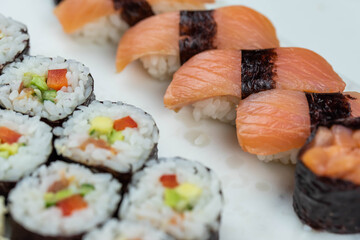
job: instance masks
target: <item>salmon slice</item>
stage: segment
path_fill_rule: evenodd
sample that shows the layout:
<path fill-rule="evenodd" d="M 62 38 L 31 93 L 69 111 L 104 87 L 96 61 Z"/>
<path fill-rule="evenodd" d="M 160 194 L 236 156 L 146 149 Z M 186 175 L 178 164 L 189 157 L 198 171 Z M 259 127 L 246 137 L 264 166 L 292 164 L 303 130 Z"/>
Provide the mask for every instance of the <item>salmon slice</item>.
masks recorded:
<path fill-rule="evenodd" d="M 179 15 L 176 11 L 172 13 L 166 13 L 154 16 L 140 22 L 135 26 L 131 28 L 125 33 L 120 41 L 119 46 L 117 51 L 116 62 L 117 71 L 120 72 L 131 62 L 147 55 L 172 55 L 177 56 L 179 51 L 178 41 L 179 39 Z"/>
<path fill-rule="evenodd" d="M 276 69 L 277 75 L 275 78 L 277 88 L 299 90 L 309 92 L 321 93 L 342 92 L 345 88 L 346 84 L 341 78 L 333 69 L 331 65 L 322 57 L 316 53 L 310 50 L 302 48 L 277 48 L 276 52 L 278 56 L 276 63 Z"/>
<path fill-rule="evenodd" d="M 152 55 L 156 55 L 179 56 L 179 26 L 180 16 L 178 12 L 170 14 L 164 14 L 149 18 L 141 22 L 125 33 L 119 44 L 116 59 L 116 67 L 118 72 L 122 71 L 129 63 L 145 56 Z M 279 45 L 275 30 L 271 22 L 258 12 L 243 6 L 232 6 L 221 8 L 214 10 L 214 19 L 217 24 L 217 31 L 214 42 L 218 49 L 247 49 L 270 48 L 278 47 Z M 163 43 L 164 49 L 158 46 Z"/>
<path fill-rule="evenodd" d="M 241 92 L 242 86 L 241 82 L 242 72 L 241 64 L 242 58 L 241 51 L 237 50 L 211 50 L 196 55 L 187 62 L 174 74 L 173 79 L 166 92 L 164 99 L 165 106 L 170 109 L 178 109 L 186 105 L 209 98 L 224 96 L 231 96 L 241 99 L 242 95 Z M 309 50 L 301 48 L 277 48 L 273 50 L 276 54 L 274 60 L 273 79 L 276 83 L 275 88 L 282 89 L 295 90 L 309 92 L 321 93 L 342 92 L 346 85 L 326 60 L 319 55 Z M 252 80 L 257 81 L 263 79 L 256 79 L 257 75 Z"/>
<path fill-rule="evenodd" d="M 239 103 L 237 110 L 237 117 L 236 122 L 238 141 L 243 150 L 250 153 L 260 155 L 269 155 L 287 151 L 296 148 L 300 148 L 305 142 L 310 133 L 310 124 L 309 109 L 305 93 L 296 91 L 275 89 L 255 94 L 250 96 Z"/>
<path fill-rule="evenodd" d="M 66 33 L 72 33 L 81 28 L 88 23 L 93 22 L 97 20 L 102 17 L 111 15 L 119 12 L 119 19 L 121 10 L 114 10 L 114 0 L 64 0 L 55 8 L 54 12 L 63 27 L 63 28 Z M 179 8 L 186 7 L 190 7 L 194 9 L 202 9 L 205 3 L 213 3 L 215 0 L 146 0 L 150 5 L 155 7 L 154 11 L 157 13 L 156 9 L 159 8 L 161 13 L 164 9 L 175 10 L 173 9 L 180 10 Z M 166 7 L 161 7 L 161 5 L 166 5 Z"/>
<path fill-rule="evenodd" d="M 262 155 L 270 155 L 288 151 L 292 149 L 299 148 L 304 145 L 306 140 L 310 136 L 311 122 L 308 102 L 305 93 L 296 91 L 288 90 L 273 89 L 268 91 L 261 92 L 250 96 L 239 103 L 237 110 L 237 116 L 236 123 L 238 140 L 241 147 L 246 151 L 253 154 Z M 345 96 L 349 95 L 354 98 L 345 100 L 350 104 L 351 116 L 356 117 L 360 116 L 358 111 L 360 104 L 360 98 L 355 99 L 354 95 L 359 96 L 360 94 L 348 93 L 344 93 Z"/>
<path fill-rule="evenodd" d="M 117 12 L 114 8 L 113 0 L 64 0 L 55 8 L 54 13 L 57 17 L 61 24 L 65 33 L 72 33 L 79 29 L 88 23 L 95 21 L 103 16 L 107 16 L 113 14 Z"/>
<path fill-rule="evenodd" d="M 210 50 L 197 55 L 185 63 L 174 75 L 173 79 L 166 92 L 164 99 L 164 103 L 167 108 L 176 110 L 186 105 L 209 98 L 220 96 L 233 96 L 241 99 L 241 51 L 225 50 Z"/>

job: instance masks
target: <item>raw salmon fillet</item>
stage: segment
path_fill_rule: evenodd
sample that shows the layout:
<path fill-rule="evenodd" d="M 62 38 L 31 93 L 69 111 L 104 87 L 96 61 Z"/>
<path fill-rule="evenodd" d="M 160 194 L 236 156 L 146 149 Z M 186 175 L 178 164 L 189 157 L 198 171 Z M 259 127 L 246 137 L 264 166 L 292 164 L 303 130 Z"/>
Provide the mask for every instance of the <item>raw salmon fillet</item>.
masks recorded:
<path fill-rule="evenodd" d="M 237 50 L 211 50 L 199 54 L 195 56 L 188 61 L 174 74 L 173 79 L 166 92 L 164 99 L 164 103 L 167 108 L 175 110 L 192 103 L 214 97 L 227 96 L 242 98 L 242 58 L 241 51 Z M 310 50 L 302 48 L 277 48 L 273 50 L 276 55 L 274 55 L 273 80 L 277 89 L 284 89 L 320 93 L 342 92 L 346 85 L 343 81 L 326 60 L 314 52 Z M 254 75 L 253 81 L 261 81 L 264 79 L 256 79 L 257 75 Z"/>
<path fill-rule="evenodd" d="M 145 56 L 152 55 L 158 55 L 179 56 L 179 27 L 180 15 L 177 11 L 173 13 L 159 15 L 146 19 L 135 26 L 125 33 L 119 44 L 116 59 L 116 67 L 118 72 L 122 71 L 129 63 Z M 242 6 L 230 6 L 214 10 L 214 19 L 217 25 L 217 30 L 214 43 L 219 49 L 249 49 L 270 48 L 279 47 L 279 42 L 276 35 L 275 29 L 269 20 L 261 14 L 249 8 Z M 162 49 L 160 45 L 164 46 Z"/>

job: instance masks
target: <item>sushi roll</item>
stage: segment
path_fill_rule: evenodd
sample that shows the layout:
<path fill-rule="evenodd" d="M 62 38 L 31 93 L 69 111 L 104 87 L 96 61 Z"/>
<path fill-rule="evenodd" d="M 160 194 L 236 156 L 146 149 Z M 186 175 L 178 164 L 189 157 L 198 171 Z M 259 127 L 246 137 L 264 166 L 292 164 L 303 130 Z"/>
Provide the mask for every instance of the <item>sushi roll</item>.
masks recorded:
<path fill-rule="evenodd" d="M 66 60 L 60 57 L 54 58 L 39 56 L 26 56 L 22 62 L 14 62 L 3 69 L 3 73 L 0 77 L 0 106 L 4 108 L 12 110 L 32 116 L 39 116 L 51 126 L 56 126 L 61 124 L 75 109 L 78 105 L 88 105 L 95 97 L 93 93 L 94 80 L 90 74 L 89 69 L 79 62 L 72 60 Z"/>
<path fill-rule="evenodd" d="M 314 52 L 301 48 L 275 48 L 277 49 L 255 50 L 212 50 L 201 53 L 193 57 L 187 62 L 175 73 L 172 81 L 168 88 L 164 97 L 164 104 L 168 108 L 176 111 L 185 106 L 190 104 L 194 107 L 193 115 L 196 120 L 207 117 L 233 123 L 236 117 L 236 106 L 240 100 L 245 98 L 252 94 L 259 92 L 276 88 L 312 92 L 323 92 L 327 93 L 336 92 L 342 92 L 346 85 L 343 81 L 326 60 Z"/>
<path fill-rule="evenodd" d="M 126 30 L 140 21 L 153 15 L 157 14 L 185 9 L 203 9 L 206 3 L 213 3 L 215 0 L 127 0 L 55 0 L 58 5 L 55 9 L 54 12 L 59 21 L 62 26 L 65 33 L 72 34 L 78 37 L 86 38 L 98 43 L 103 43 L 107 41 L 117 43 Z"/>
<path fill-rule="evenodd" d="M 23 55 L 28 53 L 29 49 L 29 39 L 30 39 L 27 28 L 25 25 L 10 18 L 7 18 L 0 13 L 0 75 L 3 68 L 8 64 L 22 57 Z"/>
<path fill-rule="evenodd" d="M 132 175 L 142 167 L 148 159 L 157 157 L 157 145 L 159 134 L 156 124 L 151 116 L 140 109 L 120 102 L 114 103 L 107 101 L 103 102 L 95 101 L 87 107 L 80 107 L 78 111 L 75 111 L 72 117 L 60 127 L 55 129 L 54 132 L 57 137 L 54 144 L 58 155 L 69 161 L 83 164 L 100 171 L 110 172 L 125 185 L 129 182 Z"/>
<path fill-rule="evenodd" d="M 359 204 L 360 194 L 360 118 L 352 118 L 328 122 L 316 128 L 298 155 L 298 162 L 296 166 L 295 181 L 295 188 L 293 198 L 293 203 L 294 209 L 299 218 L 306 224 L 310 225 L 312 228 L 337 233 L 360 233 L 360 208 Z"/>
<path fill-rule="evenodd" d="M 10 111 L 4 110 L 0 110 L 0 191 L 0 195 L 7 196 L 9 192 L 19 180 L 36 169 L 40 165 L 46 163 L 52 151 L 52 129 L 46 124 L 40 121 L 40 117 L 31 117 Z"/>
<path fill-rule="evenodd" d="M 272 89 L 268 91 L 260 92 L 252 95 L 240 102 L 237 108 L 237 113 L 236 124 L 238 140 L 240 145 L 244 151 L 257 155 L 260 160 L 267 162 L 275 160 L 279 160 L 283 163 L 296 163 L 296 156 L 299 148 L 304 145 L 311 132 L 317 124 L 327 121 L 351 117 L 360 117 L 360 94 L 355 92 L 335 93 L 307 93 L 289 90 Z"/>
<path fill-rule="evenodd" d="M 150 225 L 144 222 L 138 222 L 123 220 L 125 221 L 120 221 L 113 219 L 108 221 L 105 225 L 98 229 L 92 231 L 83 238 L 83 240 L 124 240 L 128 239 L 155 240 L 174 240 L 174 239 L 162 231 L 154 228 Z"/>
<path fill-rule="evenodd" d="M 180 158 L 163 158 L 148 162 L 145 169 L 135 174 L 129 188 L 129 192 L 125 196 L 118 215 L 122 219 L 137 221 L 144 221 L 178 239 L 187 240 L 215 240 L 219 239 L 219 231 L 223 204 L 223 200 L 220 183 L 214 172 L 199 163 L 190 161 Z"/>
<path fill-rule="evenodd" d="M 274 48 L 279 47 L 279 42 L 276 35 L 275 29 L 271 22 L 263 15 L 249 8 L 242 6 L 229 6 L 207 11 L 186 11 L 167 13 L 151 17 L 141 22 L 125 33 L 119 44 L 116 59 L 116 66 L 118 72 L 122 71 L 130 62 L 140 59 L 151 76 L 157 79 L 164 80 L 168 80 L 177 69 L 189 59 L 193 56 L 206 50 L 215 49 L 251 49 Z"/>
<path fill-rule="evenodd" d="M 9 194 L 9 210 L 12 221 L 12 240 L 21 240 L 26 239 L 30 240 L 55 239 L 81 239 L 83 235 L 108 219 L 116 212 L 120 199 L 120 193 L 121 184 L 109 174 L 95 174 L 85 167 L 75 164 L 69 164 L 59 161 L 57 161 L 48 166 L 42 166 L 28 177 L 22 179 Z"/>

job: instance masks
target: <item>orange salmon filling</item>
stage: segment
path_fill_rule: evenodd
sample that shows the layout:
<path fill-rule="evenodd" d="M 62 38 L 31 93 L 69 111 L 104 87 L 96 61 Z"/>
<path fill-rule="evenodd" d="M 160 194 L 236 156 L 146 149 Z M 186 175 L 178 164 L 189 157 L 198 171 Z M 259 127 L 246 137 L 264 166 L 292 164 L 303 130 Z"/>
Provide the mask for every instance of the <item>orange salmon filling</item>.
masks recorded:
<path fill-rule="evenodd" d="M 313 146 L 305 152 L 302 158 L 304 164 L 316 174 L 316 175 L 326 177 L 345 180 L 352 182 L 356 184 L 360 184 L 360 130 L 355 130 L 355 131 L 340 125 L 335 125 L 329 129 L 321 126 L 317 132 L 313 142 Z"/>

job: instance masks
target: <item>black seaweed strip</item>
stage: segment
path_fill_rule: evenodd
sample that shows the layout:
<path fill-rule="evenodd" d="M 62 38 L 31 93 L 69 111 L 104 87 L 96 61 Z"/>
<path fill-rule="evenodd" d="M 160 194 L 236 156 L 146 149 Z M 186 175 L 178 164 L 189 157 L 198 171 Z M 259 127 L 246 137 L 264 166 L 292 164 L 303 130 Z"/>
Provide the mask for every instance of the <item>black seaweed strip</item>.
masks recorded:
<path fill-rule="evenodd" d="M 144 19 L 154 15 L 154 13 L 149 3 L 145 0 L 113 0 L 114 4 L 114 8 L 117 10 L 122 9 L 121 14 L 122 19 L 131 26 L 133 26 L 140 21 Z"/>
<path fill-rule="evenodd" d="M 197 54 L 206 50 L 215 49 L 215 38 L 217 31 L 217 25 L 214 19 L 213 14 L 213 9 L 208 11 L 180 11 L 180 21 L 179 25 L 180 29 L 180 38 L 179 42 L 180 58 L 181 64 L 183 64 L 193 56 Z"/>
<path fill-rule="evenodd" d="M 276 74 L 276 67 L 275 63 L 277 59 L 277 54 L 274 49 L 267 49 L 263 50 L 242 50 L 241 73 L 241 78 L 242 100 L 252 94 L 262 91 L 274 89 L 276 85 L 274 78 Z"/>

